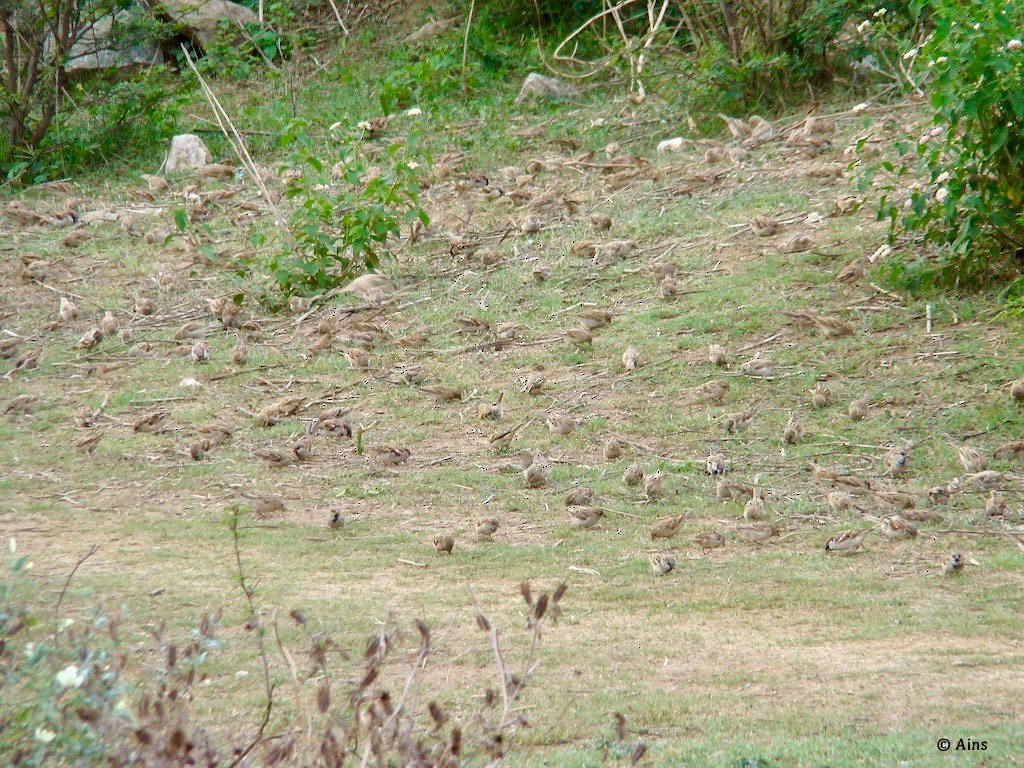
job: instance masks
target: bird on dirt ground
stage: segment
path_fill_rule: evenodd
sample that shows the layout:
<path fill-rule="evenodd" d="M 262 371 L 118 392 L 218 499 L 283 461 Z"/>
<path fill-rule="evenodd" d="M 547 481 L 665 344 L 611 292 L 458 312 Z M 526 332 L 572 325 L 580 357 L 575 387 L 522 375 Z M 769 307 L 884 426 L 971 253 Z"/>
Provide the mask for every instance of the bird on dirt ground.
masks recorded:
<path fill-rule="evenodd" d="M 438 534 L 433 537 L 432 542 L 434 547 L 438 554 L 445 553 L 451 555 L 454 545 L 454 537 L 448 534 Z"/>
<path fill-rule="evenodd" d="M 584 506 L 588 505 L 593 501 L 595 494 L 593 488 L 587 487 L 578 487 L 569 491 L 565 498 L 564 503 L 566 507 L 575 506 Z"/>
<path fill-rule="evenodd" d="M 605 442 L 603 450 L 603 455 L 606 461 L 614 461 L 621 457 L 627 445 L 622 439 L 616 437 L 612 437 Z"/>
<path fill-rule="evenodd" d="M 276 512 L 283 512 L 285 509 L 285 504 L 279 497 L 267 494 L 261 494 L 251 491 L 242 491 L 239 495 L 247 502 L 250 511 L 255 517 L 260 518 L 266 517 Z"/>
<path fill-rule="evenodd" d="M 636 487 L 642 484 L 644 480 L 644 470 L 637 464 L 632 464 L 624 471 L 622 479 L 624 484 L 628 487 Z"/>
<path fill-rule="evenodd" d="M 851 529 L 839 533 L 829 539 L 824 546 L 826 552 L 836 552 L 846 555 L 852 554 L 862 547 L 864 539 L 871 529 Z"/>
<path fill-rule="evenodd" d="M 960 553 L 953 553 L 944 568 L 944 575 L 948 577 L 962 575 L 965 565 L 962 557 Z"/>
<path fill-rule="evenodd" d="M 671 572 L 676 567 L 676 558 L 671 555 L 665 555 L 654 553 L 649 556 L 650 567 L 654 576 L 664 576 Z"/>
<path fill-rule="evenodd" d="M 971 446 L 965 445 L 958 448 L 958 458 L 965 471 L 969 473 L 973 473 L 986 470 L 988 466 L 988 458 L 977 449 Z"/>
<path fill-rule="evenodd" d="M 879 531 L 882 535 L 891 540 L 898 541 L 918 537 L 918 529 L 899 515 L 891 515 L 882 518 L 879 522 Z"/>
<path fill-rule="evenodd" d="M 569 510 L 570 522 L 573 526 L 584 529 L 589 529 L 594 527 L 604 516 L 605 512 L 601 508 L 595 507 L 571 507 Z"/>
<path fill-rule="evenodd" d="M 476 521 L 475 526 L 475 530 L 478 541 L 490 541 L 495 532 L 497 531 L 500 525 L 499 521 L 494 518 L 484 518 Z"/>
<path fill-rule="evenodd" d="M 779 531 L 774 524 L 763 522 L 740 528 L 738 531 L 741 537 L 753 543 L 762 543 L 770 539 L 779 535 Z"/>
<path fill-rule="evenodd" d="M 663 472 L 656 472 L 650 475 L 645 476 L 643 480 L 644 494 L 649 501 L 664 497 L 666 494 Z"/>
<path fill-rule="evenodd" d="M 745 520 L 754 522 L 766 520 L 767 515 L 764 501 L 759 492 L 755 489 L 752 497 L 744 504 L 743 516 Z"/>
<path fill-rule="evenodd" d="M 711 531 L 699 534 L 695 537 L 695 541 L 702 551 L 702 553 L 724 546 L 725 542 L 724 536 L 716 531 Z"/>
<path fill-rule="evenodd" d="M 830 390 L 822 383 L 818 383 L 811 391 L 811 399 L 813 407 L 817 409 L 821 409 L 828 406 L 831 398 Z"/>
<path fill-rule="evenodd" d="M 335 531 L 341 530 L 344 526 L 345 522 L 345 518 L 342 512 L 339 509 L 333 508 L 329 510 L 328 527 L 330 530 Z"/>

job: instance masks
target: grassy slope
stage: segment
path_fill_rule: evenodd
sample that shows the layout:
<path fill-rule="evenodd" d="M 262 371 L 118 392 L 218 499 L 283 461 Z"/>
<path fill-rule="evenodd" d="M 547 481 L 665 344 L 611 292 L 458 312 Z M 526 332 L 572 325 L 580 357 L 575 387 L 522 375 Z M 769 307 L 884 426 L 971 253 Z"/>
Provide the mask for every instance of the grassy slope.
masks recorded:
<path fill-rule="evenodd" d="M 701 149 L 658 157 L 653 145 L 677 132 L 673 103 L 657 97 L 636 109 L 614 92 L 591 95 L 577 104 L 512 106 L 512 84 L 500 95 L 425 100 L 418 124 L 433 152 L 466 151 L 456 175 L 436 181 L 427 195 L 437 232 L 385 265 L 402 289 L 386 312 L 356 311 L 384 325 L 368 372 L 352 371 L 339 354 L 310 355 L 310 327 L 339 307 L 359 307 L 347 296 L 304 318 L 265 316 L 249 301 L 244 312 L 263 327 L 249 364 L 275 367 L 228 378 L 233 333 L 211 332 L 212 362 L 199 368 L 171 352 L 171 333 L 186 320 L 205 317 L 204 299 L 233 288 L 223 271 L 193 266 L 185 237 L 147 246 L 138 234 L 171 221 L 189 180 L 176 180 L 156 201 L 163 213 L 129 214 L 128 207 L 148 204 L 132 184 L 76 190 L 81 210 L 112 210 L 136 226 L 99 222 L 79 249 L 61 247 L 62 230 L 5 228 L 3 235 L 19 255 L 33 251 L 54 262 L 44 284 L 20 282 L 18 260 L 3 261 L 5 327 L 33 337 L 46 351 L 42 368 L 4 383 L 4 398 L 30 392 L 42 398 L 31 414 L 0 419 L 1 533 L 16 535 L 46 587 L 55 589 L 88 542 L 103 546 L 77 577 L 74 596 L 187 627 L 201 611 L 225 605 L 227 650 L 216 658 L 208 705 L 221 715 L 226 693 L 249 722 L 260 708 L 255 659 L 236 626 L 245 619 L 222 515 L 242 485 L 285 497 L 287 513 L 246 530 L 243 553 L 267 610 L 299 608 L 354 652 L 386 613 L 436 626 L 439 655 L 431 675 L 447 705 L 464 712 L 493 673 L 484 638 L 474 628 L 471 591 L 507 631 L 510 657 L 525 654 L 518 582 L 570 583 L 562 620 L 547 629 L 538 669 L 523 699 L 530 722 L 510 762 L 525 765 L 587 765 L 621 759 L 636 738 L 649 743 L 651 765 L 734 765 L 745 755 L 785 766 L 1013 765 L 1024 748 L 1019 716 L 1024 660 L 1019 640 L 1024 559 L 1006 538 L 941 532 L 1020 530 L 1020 479 L 1010 461 L 991 464 L 1008 473 L 1006 521 L 984 515 L 984 493 L 969 488 L 938 510 L 946 519 L 909 543 L 869 538 L 865 553 L 849 558 L 826 557 L 823 542 L 837 530 L 866 524 L 855 511 L 831 513 L 822 501 L 829 488 L 808 470 L 815 462 L 909 490 L 927 508 L 926 488 L 960 475 L 955 449 L 963 440 L 984 450 L 1021 435 L 1004 385 L 1020 373 L 1020 323 L 997 317 L 988 296 L 933 300 L 928 334 L 925 303 L 879 291 L 866 279 L 845 285 L 833 279 L 841 267 L 872 252 L 882 238 L 868 211 L 831 217 L 832 200 L 851 194 L 850 179 L 814 176 L 864 130 L 889 140 L 914 113 L 881 124 L 885 109 L 829 122 L 830 150 L 811 158 L 777 140 L 752 149 L 747 161 L 707 166 Z M 307 465 L 269 472 L 252 452 L 299 436 L 299 420 L 260 430 L 243 412 L 286 392 L 318 401 L 299 415 L 312 416 L 328 403 L 352 408 L 369 445 L 406 444 L 413 457 L 397 470 L 376 465 L 344 439 L 324 437 Z M 341 53 L 298 98 L 320 131 L 340 117 L 355 121 L 377 113 L 369 90 L 345 85 L 380 77 L 358 47 Z M 760 484 L 783 539 L 757 548 L 736 538 L 742 506 L 717 501 L 702 462 L 712 448 L 729 457 L 732 478 Z M 256 199 L 251 186 L 204 183 L 234 194 L 212 205 L 205 232 L 220 248 L 248 248 L 238 202 Z M 72 344 L 108 308 L 159 352 L 137 359 L 115 340 L 86 356 Z M 231 99 L 233 112 L 246 127 L 279 126 L 287 83 L 270 80 Z M 680 537 L 657 549 L 680 558 L 676 572 L 656 580 L 648 571 L 649 523 L 676 510 L 689 513 Z M 451 320 L 463 315 L 521 323 L 518 344 L 477 351 Z M 576 484 L 594 486 L 609 514 L 597 531 L 571 529 L 561 499 Z M 394 375 L 398 362 L 422 363 L 431 382 L 462 386 L 465 402 L 435 406 Z M 855 335 L 828 341 L 787 324 L 783 309 L 812 309 L 852 321 Z M 477 406 L 501 395 L 508 424 L 531 420 L 504 455 L 486 444 L 495 425 L 476 419 Z M 609 140 L 654 168 L 621 189 L 609 189 L 603 169 Z M 97 428 L 106 434 L 92 457 L 72 452 L 75 409 L 98 404 L 111 397 Z M 618 480 L 631 461 L 665 472 L 669 498 L 649 504 Z M 197 464 L 185 452 L 195 426 L 208 419 L 230 424 L 235 438 Z M 598 307 L 616 315 L 587 350 L 561 340 L 580 309 Z M 512 453 L 546 449 L 555 461 L 549 488 L 525 489 Z M 623 260 L 574 256 L 572 243 L 610 237 L 636 239 L 639 252 Z M 509 191 L 533 158 L 549 165 L 496 201 L 459 182 L 480 173 Z M 664 301 L 646 266 L 667 258 L 677 262 L 683 296 Z M 883 480 L 887 446 L 915 442 L 907 480 Z M 128 425 L 157 404 L 172 411 L 165 434 L 136 436 Z M 36 331 L 55 316 L 57 292 L 74 295 L 85 316 L 67 327 Z M 986 753 L 939 757 L 934 739 L 962 736 L 989 741 Z M 501 253 L 497 266 L 449 253 L 453 237 L 483 242 Z M 739 376 L 738 365 L 756 351 L 778 360 L 779 375 L 765 381 Z M 688 390 L 722 374 L 732 385 L 722 406 L 693 401 Z M 547 411 L 570 413 L 582 421 L 570 437 L 556 438 L 542 424 Z M 516 380 L 542 364 L 550 382 L 539 398 L 522 394 Z M 484 514 L 503 522 L 493 544 L 473 541 L 471 522 Z M 799 446 L 783 446 L 779 436 L 791 412 L 803 421 L 808 435 Z M 703 556 L 692 537 L 714 527 L 729 539 L 724 549 Z M 725 434 L 723 418 L 750 407 L 758 412 L 746 434 Z M 780 234 L 759 239 L 746 224 L 756 214 L 784 220 Z M 942 579 L 942 563 L 955 550 L 972 561 L 963 579 Z M 605 463 L 600 446 L 613 433 L 631 443 L 624 459 Z M 436 531 L 454 532 L 458 542 L 451 558 L 436 557 L 429 542 Z M 707 344 L 723 344 L 734 358 L 724 373 L 705 362 Z M 808 391 L 824 378 L 833 392 L 831 408 L 811 410 Z M 868 419 L 851 422 L 845 404 L 864 393 L 873 399 Z M 613 741 L 612 713 L 624 712 L 633 730 L 627 746 Z M 627 375 L 619 358 L 628 345 L 638 346 L 648 364 Z M 154 296 L 159 312 L 144 320 L 129 313 L 138 294 Z M 615 222 L 608 237 L 589 232 L 586 215 L 607 212 Z M 800 230 L 814 237 L 810 251 L 786 255 L 782 245 Z M 350 516 L 344 532 L 331 535 L 323 526 L 331 506 Z M 392 340 L 415 330 L 430 335 L 426 348 L 410 351 Z M 549 194 L 581 201 L 579 213 L 536 203 Z M 528 237 L 514 229 L 531 212 L 542 217 L 543 231 Z M 99 378 L 86 363 L 127 362 L 128 366 Z M 536 285 L 531 270 L 542 261 L 551 277 Z M 412 121 L 398 117 L 388 133 L 400 137 Z M 197 393 L 178 386 L 185 376 L 203 382 Z M 684 182 L 697 188 L 689 197 L 669 193 Z M 150 278 L 160 272 L 171 278 L 161 291 Z M 27 204 L 59 205 L 41 192 Z"/>

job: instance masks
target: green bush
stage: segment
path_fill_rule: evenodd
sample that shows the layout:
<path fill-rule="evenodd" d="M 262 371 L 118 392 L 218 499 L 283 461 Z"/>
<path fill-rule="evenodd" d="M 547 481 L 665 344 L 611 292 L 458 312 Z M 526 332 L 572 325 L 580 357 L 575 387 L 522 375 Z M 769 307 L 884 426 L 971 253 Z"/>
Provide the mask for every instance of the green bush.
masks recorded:
<path fill-rule="evenodd" d="M 929 14 L 935 29 L 916 57 L 929 79 L 926 87 L 933 113 L 932 127 L 921 135 L 914 148 L 905 147 L 907 162 L 884 166 L 895 177 L 881 203 L 880 215 L 889 219 L 891 236 L 907 233 L 922 245 L 936 247 L 928 258 L 899 262 L 893 268 L 905 278 L 912 275 L 916 282 L 963 285 L 976 284 L 1011 269 L 1019 274 L 1019 260 L 1013 259 L 1024 246 L 1024 178 L 1020 170 L 1024 163 L 1024 44 L 1021 39 L 1024 22 L 1024 6 L 1012 0 L 921 0 L 918 10 Z"/>

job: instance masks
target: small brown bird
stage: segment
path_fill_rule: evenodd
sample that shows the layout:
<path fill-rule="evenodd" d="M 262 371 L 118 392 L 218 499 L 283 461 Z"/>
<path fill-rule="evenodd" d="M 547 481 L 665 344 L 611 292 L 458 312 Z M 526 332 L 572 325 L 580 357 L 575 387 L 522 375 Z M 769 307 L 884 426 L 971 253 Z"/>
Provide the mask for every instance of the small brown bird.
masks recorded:
<path fill-rule="evenodd" d="M 811 401 L 814 408 L 819 409 L 823 409 L 829 405 L 831 398 L 831 393 L 827 386 L 822 383 L 818 383 L 811 389 Z"/>
<path fill-rule="evenodd" d="M 965 471 L 971 473 L 983 471 L 988 468 L 988 461 L 987 457 L 974 447 L 967 445 L 963 445 L 958 450 L 958 458 Z"/>
<path fill-rule="evenodd" d="M 546 382 L 546 376 L 542 370 L 534 370 L 521 380 L 521 391 L 526 394 L 535 396 L 540 394 Z"/>
<path fill-rule="evenodd" d="M 454 323 L 460 332 L 473 335 L 477 335 L 485 333 L 491 328 L 490 322 L 474 316 L 462 316 L 453 318 Z"/>
<path fill-rule="evenodd" d="M 826 552 L 837 552 L 844 555 L 852 554 L 862 547 L 864 539 L 871 529 L 851 529 L 839 533 L 829 539 L 824 546 Z"/>
<path fill-rule="evenodd" d="M 743 412 L 729 415 L 724 422 L 724 426 L 726 433 L 731 434 L 747 429 L 756 414 L 756 409 L 749 409 Z"/>
<path fill-rule="evenodd" d="M 677 562 L 675 557 L 671 555 L 665 555 L 654 553 L 649 556 L 650 567 L 653 575 L 657 577 L 669 574 L 676 566 Z"/>
<path fill-rule="evenodd" d="M 750 521 L 764 521 L 767 517 L 765 504 L 759 492 L 755 489 L 753 497 L 745 503 L 743 513 L 744 519 Z"/>
<path fill-rule="evenodd" d="M 551 414 L 544 418 L 550 432 L 562 436 L 568 436 L 575 430 L 577 423 L 576 419 L 559 414 Z"/>
<path fill-rule="evenodd" d="M 999 445 L 993 452 L 993 456 L 998 459 L 1004 459 L 1019 460 L 1024 459 L 1024 439 L 1017 439 Z M 977 469 L 967 471 L 981 471 L 987 468 L 987 466 L 983 466 Z"/>
<path fill-rule="evenodd" d="M 985 489 L 989 489 L 1003 485 L 1006 481 L 1006 477 L 1003 473 L 992 470 L 985 470 L 980 472 L 974 473 L 965 477 L 963 481 Z"/>
<path fill-rule="evenodd" d="M 100 440 L 102 439 L 104 433 L 96 433 L 76 441 L 75 446 L 76 451 L 88 454 L 92 454 Z"/>
<path fill-rule="evenodd" d="M 432 539 L 433 545 L 438 554 L 447 553 L 445 554 L 451 555 L 455 541 L 453 536 L 448 534 L 437 534 Z"/>
<path fill-rule="evenodd" d="M 187 339 L 195 339 L 204 337 L 206 333 L 207 329 L 204 323 L 196 321 L 192 321 L 184 324 L 173 333 L 173 338 L 178 341 L 183 341 Z"/>
<path fill-rule="evenodd" d="M 718 344 L 710 344 L 708 350 L 708 362 L 718 367 L 724 367 L 728 365 L 729 357 L 725 348 Z"/>
<path fill-rule="evenodd" d="M 120 323 L 114 315 L 112 311 L 106 310 L 100 324 L 100 327 L 105 336 L 112 336 L 118 333 L 120 329 Z"/>
<path fill-rule="evenodd" d="M 666 496 L 663 473 L 659 471 L 644 477 L 643 482 L 644 494 L 647 500 L 650 501 Z"/>
<path fill-rule="evenodd" d="M 706 458 L 705 465 L 706 474 L 713 476 L 724 475 L 727 470 L 727 463 L 724 455 L 717 453 L 713 453 Z"/>
<path fill-rule="evenodd" d="M 670 539 L 677 535 L 686 517 L 685 512 L 662 520 L 656 523 L 650 530 L 650 536 L 652 540 L 663 539 Z"/>
<path fill-rule="evenodd" d="M 573 526 L 584 529 L 590 529 L 597 525 L 604 515 L 604 510 L 597 507 L 570 507 L 569 512 L 570 522 Z"/>
<path fill-rule="evenodd" d="M 789 420 L 783 431 L 782 439 L 785 444 L 790 445 L 795 445 L 799 443 L 803 436 L 803 426 L 794 414 L 790 414 Z"/>
<path fill-rule="evenodd" d="M 716 531 L 712 531 L 699 534 L 694 539 L 697 544 L 705 555 L 708 550 L 712 550 L 724 546 L 725 542 L 724 536 Z"/>
<path fill-rule="evenodd" d="M 343 350 L 343 354 L 349 366 L 353 370 L 368 370 L 370 367 L 370 355 L 367 350 L 357 347 L 348 347 Z"/>
<path fill-rule="evenodd" d="M 533 460 L 523 471 L 523 477 L 526 484 L 529 488 L 540 488 L 547 485 L 549 477 L 549 462 L 541 456 L 535 456 Z"/>
<path fill-rule="evenodd" d="M 959 576 L 963 574 L 965 565 L 964 561 L 960 553 L 953 553 L 944 568 L 943 572 L 945 576 Z"/>
<path fill-rule="evenodd" d="M 507 448 L 512 442 L 519 430 L 523 428 L 527 422 L 520 422 L 520 423 L 508 428 L 500 430 L 490 435 L 488 441 L 490 445 L 499 450 Z"/>
<path fill-rule="evenodd" d="M 196 428 L 196 432 L 213 447 L 220 445 L 228 441 L 232 435 L 231 431 L 226 427 L 220 424 L 212 423 L 210 424 L 202 424 Z"/>
<path fill-rule="evenodd" d="M 274 450 L 262 450 L 254 452 L 256 456 L 264 461 L 269 467 L 278 469 L 290 466 L 296 463 L 298 457 L 294 452 L 290 451 L 285 452 Z"/>
<path fill-rule="evenodd" d="M 231 359 L 234 364 L 238 366 L 244 366 L 248 360 L 248 352 L 246 342 L 244 336 L 239 336 L 231 352 Z"/>
<path fill-rule="evenodd" d="M 462 390 L 456 387 L 441 385 L 428 385 L 419 389 L 431 399 L 438 402 L 448 402 L 462 399 Z"/>
<path fill-rule="evenodd" d="M 208 440 L 202 439 L 192 443 L 189 447 L 189 455 L 193 461 L 201 461 L 207 458 L 211 446 Z"/>
<path fill-rule="evenodd" d="M 696 387 L 692 391 L 695 397 L 719 405 L 730 387 L 729 382 L 723 378 L 719 378 L 707 382 Z"/>
<path fill-rule="evenodd" d="M 134 304 L 133 310 L 135 314 L 142 316 L 149 316 L 155 313 L 156 309 L 155 301 L 147 297 L 139 297 Z"/>
<path fill-rule="evenodd" d="M 478 541 L 490 541 L 498 529 L 500 525 L 499 521 L 494 518 L 483 518 L 476 521 L 475 526 L 475 530 Z"/>
<path fill-rule="evenodd" d="M 609 230 L 611 227 L 613 222 L 611 217 L 605 214 L 595 213 L 590 215 L 589 220 L 591 227 L 596 231 L 601 232 Z"/>
<path fill-rule="evenodd" d="M 826 503 L 829 509 L 833 514 L 853 508 L 854 504 L 854 496 L 848 492 L 837 490 L 829 492 L 826 496 Z"/>
<path fill-rule="evenodd" d="M 592 345 L 594 336 L 591 332 L 584 328 L 574 328 L 564 331 L 564 336 L 571 342 L 578 345 Z"/>
<path fill-rule="evenodd" d="M 1007 501 L 999 494 L 995 490 L 991 490 L 985 505 L 985 513 L 989 516 L 1001 516 L 1005 515 L 1007 508 Z"/>
<path fill-rule="evenodd" d="M 7 414 L 29 413 L 32 409 L 40 400 L 37 396 L 29 394 L 21 394 L 10 399 L 3 405 L 2 413 Z"/>
<path fill-rule="evenodd" d="M 587 310 L 577 314 L 582 326 L 588 331 L 592 331 L 609 326 L 612 322 L 613 317 L 610 312 L 599 310 Z"/>
<path fill-rule="evenodd" d="M 589 487 L 577 487 L 568 492 L 564 500 L 565 507 L 576 506 L 585 506 L 591 504 L 595 497 L 595 493 L 593 489 Z"/>
<path fill-rule="evenodd" d="M 80 315 L 79 307 L 67 297 L 61 296 L 59 304 L 58 317 L 62 323 L 67 323 L 78 318 Z"/>
<path fill-rule="evenodd" d="M 1024 376 L 1022 376 L 1010 384 L 1009 393 L 1014 401 L 1019 402 L 1024 401 Z"/>
<path fill-rule="evenodd" d="M 386 466 L 397 466 L 407 461 L 411 455 L 411 450 L 405 447 L 383 446 L 380 446 L 369 449 L 379 463 Z"/>
<path fill-rule="evenodd" d="M 624 484 L 628 487 L 636 487 L 641 485 L 644 480 L 644 470 L 637 464 L 631 464 L 624 472 L 622 479 Z"/>
<path fill-rule="evenodd" d="M 338 531 L 343 529 L 345 522 L 345 518 L 342 512 L 336 508 L 329 509 L 328 523 L 327 524 L 329 529 L 333 531 Z"/>
<path fill-rule="evenodd" d="M 658 285 L 660 296 L 665 299 L 673 299 L 679 294 L 680 290 L 679 286 L 675 278 L 671 275 L 667 275 L 662 278 Z"/>
<path fill-rule="evenodd" d="M 741 374 L 756 378 L 768 378 L 774 376 L 776 365 L 775 361 L 768 359 L 763 359 L 756 355 L 752 359 L 740 365 L 739 370 Z"/>
<path fill-rule="evenodd" d="M 910 451 L 909 447 L 898 447 L 892 449 L 888 455 L 887 475 L 894 478 L 906 475 Z"/>
<path fill-rule="evenodd" d="M 169 414 L 169 411 L 164 410 L 160 410 L 139 418 L 133 425 L 133 431 L 139 433 L 155 433 L 159 431 L 164 420 Z"/>
<path fill-rule="evenodd" d="M 748 484 L 727 481 L 719 474 L 715 487 L 715 495 L 718 500 L 725 501 L 732 500 L 746 502 L 753 498 L 756 491 L 754 487 Z"/>
<path fill-rule="evenodd" d="M 99 327 L 92 327 L 81 336 L 76 344 L 77 348 L 88 350 L 94 349 L 103 340 L 103 333 Z"/>
<path fill-rule="evenodd" d="M 251 491 L 241 491 L 239 495 L 246 500 L 251 514 L 258 518 L 264 518 L 272 514 L 285 511 L 285 505 L 282 499 L 276 496 L 267 494 L 261 494 Z"/>
<path fill-rule="evenodd" d="M 870 399 L 867 395 L 858 399 L 851 401 L 848 406 L 848 415 L 851 420 L 856 421 L 862 420 L 867 416 L 870 403 Z"/>
<path fill-rule="evenodd" d="M 879 522 L 879 532 L 885 537 L 895 541 L 906 540 L 911 538 L 915 538 L 919 535 L 917 528 L 902 517 L 898 515 L 892 515 L 881 518 Z"/>
<path fill-rule="evenodd" d="M 197 340 L 192 347 L 189 356 L 194 364 L 206 363 L 209 359 L 209 348 L 206 342 L 202 340 Z"/>
<path fill-rule="evenodd" d="M 614 461 L 621 457 L 627 445 L 621 438 L 615 437 L 611 437 L 605 443 L 603 449 L 603 455 L 606 461 Z"/>
<path fill-rule="evenodd" d="M 637 348 L 633 346 L 628 346 L 622 356 L 622 362 L 624 367 L 627 372 L 631 372 L 644 365 L 645 362 Z"/>
<path fill-rule="evenodd" d="M 762 543 L 769 540 L 774 537 L 778 536 L 779 532 L 775 525 L 765 522 L 761 522 L 738 529 L 739 535 L 746 540 L 753 543 Z"/>

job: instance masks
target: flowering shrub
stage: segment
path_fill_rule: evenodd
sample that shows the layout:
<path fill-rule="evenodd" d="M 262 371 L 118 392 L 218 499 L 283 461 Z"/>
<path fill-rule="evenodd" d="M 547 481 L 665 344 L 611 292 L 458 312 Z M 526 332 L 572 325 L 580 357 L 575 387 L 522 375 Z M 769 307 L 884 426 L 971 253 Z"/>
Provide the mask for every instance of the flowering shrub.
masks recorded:
<path fill-rule="evenodd" d="M 933 127 L 919 138 L 906 166 L 885 165 L 897 181 L 882 200 L 880 215 L 890 219 L 892 235 L 907 231 L 923 242 L 939 246 L 940 259 L 924 263 L 896 265 L 896 270 L 917 270 L 923 280 L 959 285 L 977 282 L 1007 269 L 1024 244 L 1024 177 L 1020 172 L 1024 161 L 1024 4 L 1011 0 L 920 0 L 917 11 L 930 13 L 934 31 L 920 50 L 912 52 L 921 70 L 928 73 L 925 87 L 933 110 Z"/>

